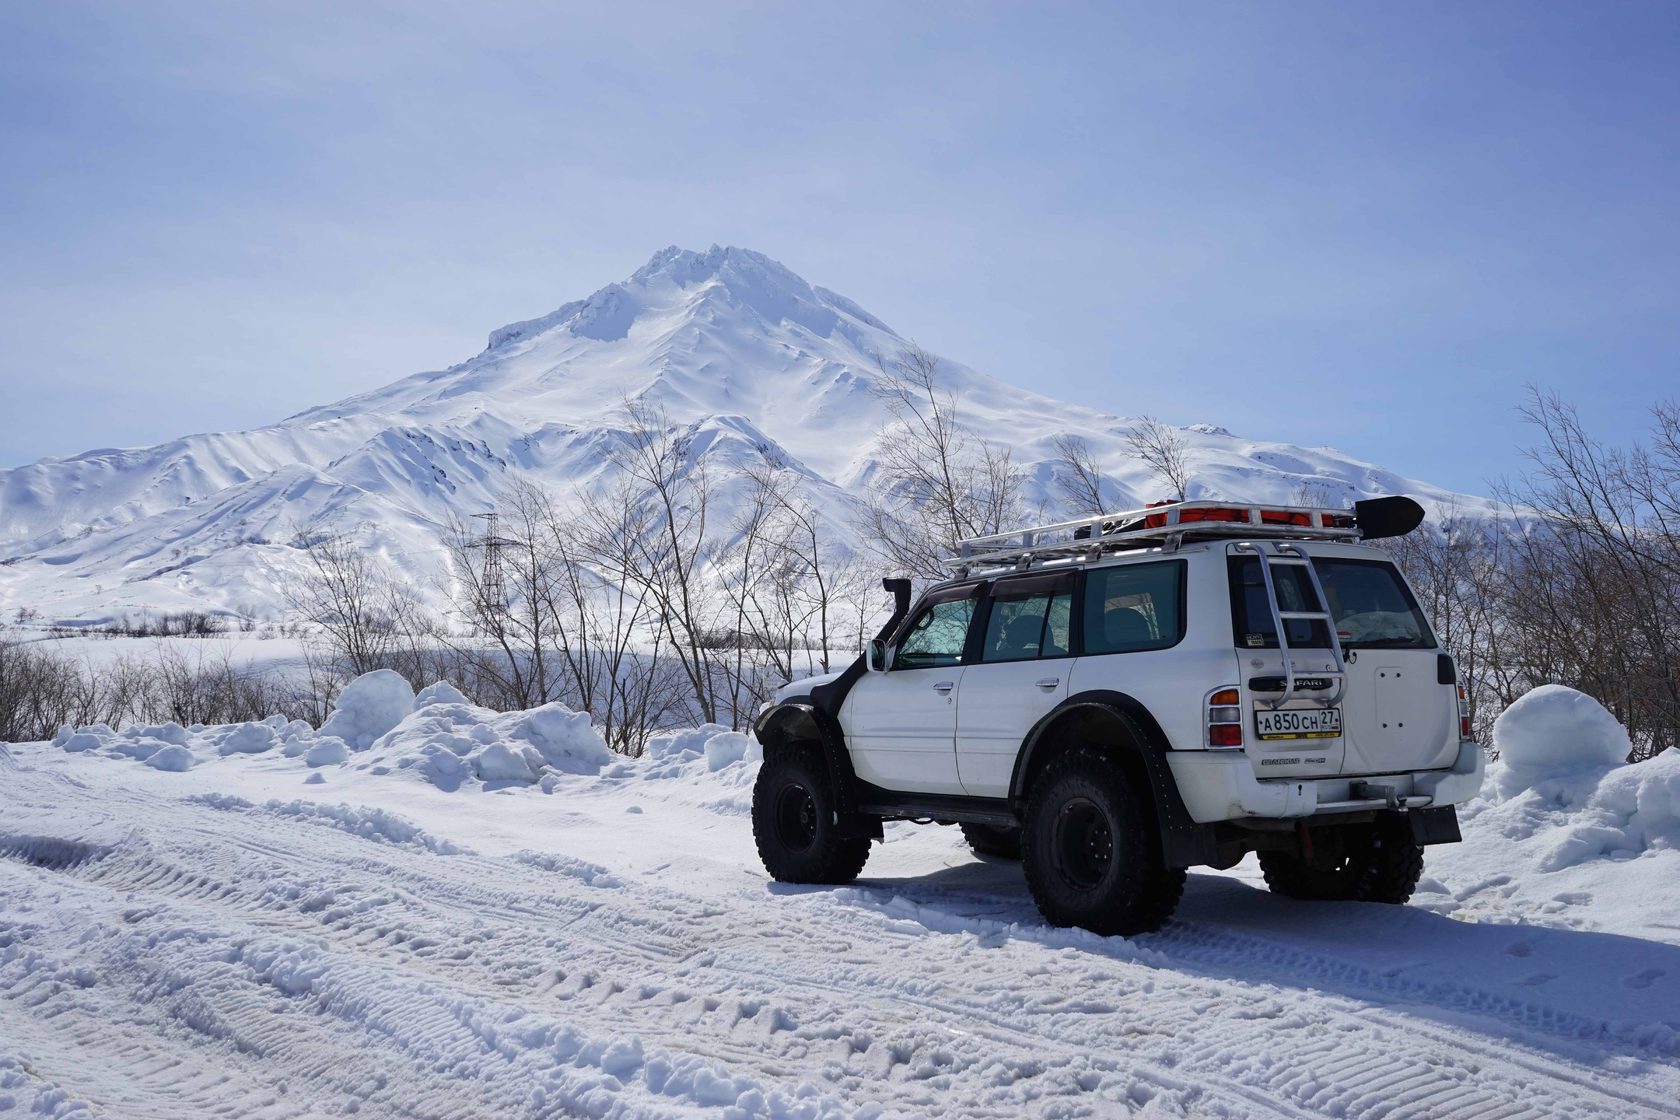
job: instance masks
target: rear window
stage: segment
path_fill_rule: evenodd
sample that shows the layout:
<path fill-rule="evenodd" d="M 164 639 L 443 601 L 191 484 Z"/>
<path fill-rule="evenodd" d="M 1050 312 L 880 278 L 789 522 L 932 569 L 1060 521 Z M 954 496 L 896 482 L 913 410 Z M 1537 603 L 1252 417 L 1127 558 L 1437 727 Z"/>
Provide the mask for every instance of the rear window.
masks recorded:
<path fill-rule="evenodd" d="M 1397 571 L 1389 561 L 1319 557 L 1312 564 L 1327 599 L 1341 645 L 1347 649 L 1375 648 L 1432 649 L 1437 645 L 1427 623 Z M 1267 602 L 1258 560 L 1252 556 L 1230 559 L 1234 643 L 1240 648 L 1277 648 L 1277 637 Z M 1272 568 L 1281 611 L 1317 611 L 1325 609 L 1319 605 L 1306 570 L 1298 565 L 1282 565 Z M 1323 622 L 1295 619 L 1286 621 L 1291 648 L 1327 648 L 1330 642 Z"/>
<path fill-rule="evenodd" d="M 1318 558 L 1313 562 L 1334 617 L 1342 646 L 1349 648 L 1433 649 L 1437 645 L 1427 622 L 1401 577 L 1391 563 L 1381 560 Z"/>
<path fill-rule="evenodd" d="M 1279 642 L 1267 600 L 1259 560 L 1253 556 L 1231 558 L 1229 562 L 1234 641 L 1240 648 L 1276 648 Z M 1314 612 L 1323 610 L 1313 592 L 1310 578 L 1305 568 L 1299 565 L 1277 565 L 1272 568 L 1280 610 Z M 1328 628 L 1319 620 L 1291 619 L 1285 621 L 1290 647 L 1295 648 L 1329 648 Z"/>

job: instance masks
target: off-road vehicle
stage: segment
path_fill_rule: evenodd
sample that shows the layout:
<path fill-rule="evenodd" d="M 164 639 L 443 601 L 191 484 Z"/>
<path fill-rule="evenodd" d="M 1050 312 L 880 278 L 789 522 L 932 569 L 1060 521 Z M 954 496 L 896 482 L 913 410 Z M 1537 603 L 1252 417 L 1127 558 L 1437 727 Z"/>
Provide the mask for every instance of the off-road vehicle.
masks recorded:
<path fill-rule="evenodd" d="M 1228 868 L 1255 851 L 1271 890 L 1296 898 L 1406 902 L 1420 878 L 1423 846 L 1460 840 L 1454 807 L 1476 793 L 1484 770 L 1455 671 L 1400 572 L 1382 550 L 1363 541 L 1409 532 L 1424 514 L 1409 498 L 1381 498 L 1344 510 L 1187 501 L 969 540 L 948 563 L 955 578 L 928 588 L 912 609 L 908 580 L 885 580 L 896 601 L 892 619 L 845 672 L 788 685 L 754 722 L 766 757 L 753 794 L 753 827 L 759 853 L 772 877 L 794 883 L 841 883 L 858 876 L 886 819 L 958 823 L 977 852 L 1021 859 L 1032 896 L 1048 921 L 1113 934 L 1158 929 L 1176 907 L 1189 866 Z"/>

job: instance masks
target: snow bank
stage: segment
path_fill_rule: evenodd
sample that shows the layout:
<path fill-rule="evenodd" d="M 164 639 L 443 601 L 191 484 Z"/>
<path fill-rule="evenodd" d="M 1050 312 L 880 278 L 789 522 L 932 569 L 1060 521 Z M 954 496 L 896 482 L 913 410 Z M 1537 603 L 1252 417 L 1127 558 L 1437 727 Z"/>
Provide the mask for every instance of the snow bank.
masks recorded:
<path fill-rule="evenodd" d="M 1549 684 L 1535 688 L 1511 704 L 1494 722 L 1493 737 L 1500 761 L 1495 769 L 1502 796 L 1510 796 L 1545 782 L 1621 764 L 1633 750 L 1627 730 L 1594 698 L 1563 685 Z"/>
<path fill-rule="evenodd" d="M 1680 875 L 1680 752 L 1673 751 L 1634 765 L 1623 761 L 1631 746 L 1627 732 L 1599 702 L 1576 690 L 1547 684 L 1518 699 L 1495 722 L 1494 739 L 1501 756 L 1490 765 L 1483 796 L 1459 809 L 1464 843 L 1430 849 L 1428 880 L 1415 903 L 1450 912 L 1519 905 L 1531 916 L 1566 925 L 1592 924 L 1593 914 L 1608 906 L 1629 926 L 1643 920 L 1654 929 L 1672 921 L 1662 916 L 1669 903 L 1652 885 Z M 1447 893 L 1451 898 L 1430 900 L 1430 893 Z"/>
<path fill-rule="evenodd" d="M 391 731 L 414 708 L 415 694 L 401 675 L 391 670 L 378 670 L 358 676 L 340 694 L 334 711 L 320 729 L 321 734 L 339 736 L 354 750 L 368 750 L 377 739 Z"/>
<path fill-rule="evenodd" d="M 420 780 L 448 792 L 475 782 L 485 787 L 540 786 L 543 793 L 554 793 L 563 775 L 597 777 L 611 762 L 630 763 L 610 750 L 587 714 L 555 702 L 531 709 L 499 713 L 473 704 L 455 686 L 439 681 L 415 694 L 397 673 L 382 670 L 360 676 L 345 687 L 333 712 L 318 731 L 305 722 L 275 715 L 259 722 L 185 728 L 177 724 L 130 727 L 119 733 L 104 725 L 61 729 L 52 743 L 65 752 L 134 760 L 167 772 L 183 772 L 213 761 L 294 773 L 310 784 L 393 775 Z M 744 811 L 753 775 L 746 771 L 763 756 L 757 742 L 748 736 L 713 723 L 654 735 L 642 762 L 609 776 L 678 779 L 718 773 L 724 799 L 710 807 L 732 814 Z"/>

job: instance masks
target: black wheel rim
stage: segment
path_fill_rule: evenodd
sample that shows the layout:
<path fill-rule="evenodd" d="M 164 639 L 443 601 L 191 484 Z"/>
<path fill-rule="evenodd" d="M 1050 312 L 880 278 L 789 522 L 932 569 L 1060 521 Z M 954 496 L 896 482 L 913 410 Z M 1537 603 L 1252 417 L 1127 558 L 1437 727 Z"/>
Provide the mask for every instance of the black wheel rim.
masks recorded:
<path fill-rule="evenodd" d="M 1083 797 L 1068 800 L 1060 809 L 1055 820 L 1050 847 L 1053 865 L 1060 878 L 1071 888 L 1078 891 L 1091 891 L 1098 887 L 1106 877 L 1113 860 L 1113 835 L 1107 815 L 1093 802 Z"/>
<path fill-rule="evenodd" d="M 809 790 L 798 784 L 790 784 L 783 787 L 777 797 L 775 812 L 777 832 L 784 846 L 790 850 L 802 852 L 808 850 L 815 842 L 818 821 L 816 804 Z"/>

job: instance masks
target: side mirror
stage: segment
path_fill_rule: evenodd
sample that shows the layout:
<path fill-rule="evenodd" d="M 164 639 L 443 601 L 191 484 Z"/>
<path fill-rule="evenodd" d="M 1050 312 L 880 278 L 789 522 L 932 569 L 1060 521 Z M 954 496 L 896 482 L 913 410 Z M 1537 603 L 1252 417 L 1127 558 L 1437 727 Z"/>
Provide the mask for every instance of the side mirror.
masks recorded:
<path fill-rule="evenodd" d="M 870 641 L 865 648 L 865 660 L 867 670 L 871 672 L 884 672 L 887 666 L 887 652 L 885 640 L 877 638 Z"/>

